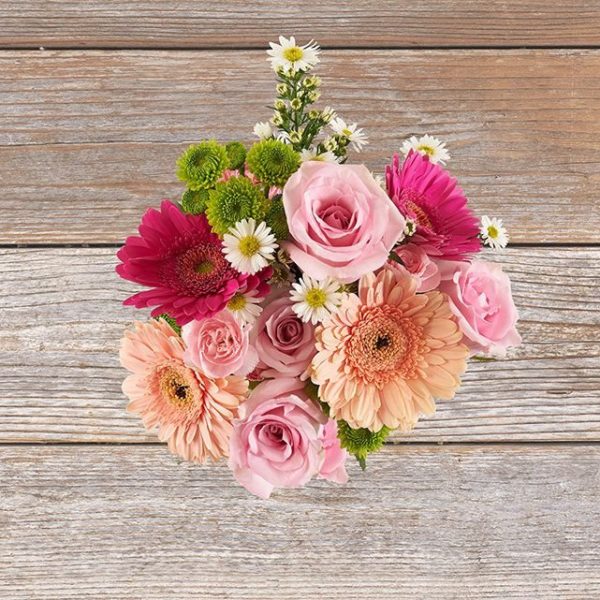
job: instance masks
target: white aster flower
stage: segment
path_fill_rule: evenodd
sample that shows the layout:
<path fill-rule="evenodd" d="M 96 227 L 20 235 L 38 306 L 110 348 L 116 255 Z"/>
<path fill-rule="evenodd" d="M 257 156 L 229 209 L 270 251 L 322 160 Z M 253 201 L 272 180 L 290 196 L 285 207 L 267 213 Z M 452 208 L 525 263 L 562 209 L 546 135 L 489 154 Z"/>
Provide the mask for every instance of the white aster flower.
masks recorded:
<path fill-rule="evenodd" d="M 401 150 L 406 157 L 410 151 L 413 150 L 429 157 L 431 163 L 439 163 L 444 165 L 446 161 L 450 159 L 450 154 L 446 148 L 446 144 L 438 139 L 429 135 L 425 135 L 419 138 L 413 136 L 403 142 Z"/>
<path fill-rule="evenodd" d="M 293 73 L 299 71 L 308 71 L 320 61 L 318 57 L 320 50 L 319 46 L 313 41 L 303 46 L 298 46 L 293 36 L 288 39 L 280 35 L 279 40 L 279 44 L 270 42 L 271 49 L 267 51 L 272 68 L 276 71 L 282 70 L 288 73 Z"/>
<path fill-rule="evenodd" d="M 327 123 L 328 123 L 337 116 L 335 111 L 332 107 L 328 106 L 326 106 L 323 110 L 321 114 L 321 118 Z"/>
<path fill-rule="evenodd" d="M 247 324 L 252 324 L 260 315 L 263 309 L 259 303 L 264 299 L 257 296 L 257 290 L 253 290 L 245 294 L 238 292 L 229 300 L 226 307 L 228 311 L 242 323 Z"/>
<path fill-rule="evenodd" d="M 506 229 L 503 225 L 502 220 L 497 218 L 490 218 L 484 215 L 481 219 L 480 235 L 484 244 L 494 249 L 506 248 L 509 240 L 509 236 Z"/>
<path fill-rule="evenodd" d="M 332 120 L 330 124 L 331 127 L 335 133 L 346 138 L 351 142 L 354 149 L 359 152 L 364 145 L 368 144 L 367 137 L 362 128 L 358 128 L 356 123 L 352 124 L 348 124 L 341 118 L 337 117 Z"/>
<path fill-rule="evenodd" d="M 277 247 L 276 239 L 271 230 L 265 223 L 261 222 L 257 225 L 255 220 L 251 218 L 240 221 L 223 236 L 223 252 L 227 260 L 241 273 L 252 274 L 256 273 L 268 265 Z"/>
<path fill-rule="evenodd" d="M 377 174 L 373 172 L 371 172 L 371 174 L 373 178 L 381 188 L 386 189 L 386 182 L 385 177 L 381 174 Z"/>
<path fill-rule="evenodd" d="M 310 149 L 303 149 L 300 154 L 300 158 L 302 162 L 311 161 L 318 161 L 332 163 L 336 163 L 340 161 L 332 151 L 328 151 L 318 154 L 314 148 Z"/>
<path fill-rule="evenodd" d="M 336 281 L 328 277 L 323 281 L 316 281 L 304 273 L 299 282 L 292 284 L 293 289 L 290 293 L 290 297 L 294 303 L 292 307 L 294 311 L 302 321 L 315 324 L 326 319 L 330 314 L 335 311 L 342 301 L 344 295 L 340 291 L 340 284 Z"/>
<path fill-rule="evenodd" d="M 253 128 L 253 132 L 258 138 L 262 140 L 270 138 L 273 136 L 273 132 L 271 126 L 269 122 L 257 122 Z"/>

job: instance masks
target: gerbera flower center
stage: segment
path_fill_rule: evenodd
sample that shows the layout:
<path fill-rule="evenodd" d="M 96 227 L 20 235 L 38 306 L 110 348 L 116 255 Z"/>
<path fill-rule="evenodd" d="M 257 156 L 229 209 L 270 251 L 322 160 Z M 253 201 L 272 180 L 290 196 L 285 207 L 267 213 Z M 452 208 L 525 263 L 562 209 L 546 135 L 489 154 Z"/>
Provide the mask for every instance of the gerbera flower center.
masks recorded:
<path fill-rule="evenodd" d="M 165 400 L 179 409 L 183 409 L 189 406 L 193 400 L 193 393 L 188 381 L 179 371 L 171 367 L 165 367 L 159 374 L 159 388 L 162 396 Z"/>
<path fill-rule="evenodd" d="M 310 308 L 315 309 L 325 306 L 327 299 L 327 295 L 325 291 L 321 289 L 317 288 L 312 288 L 306 293 L 305 300 L 306 303 Z"/>
<path fill-rule="evenodd" d="M 214 269 L 214 265 L 211 261 L 205 260 L 197 264 L 195 268 L 193 269 L 199 274 L 210 274 Z"/>
<path fill-rule="evenodd" d="M 247 301 L 244 295 L 237 292 L 229 301 L 227 305 L 230 310 L 235 311 L 243 310 L 247 303 Z"/>
<path fill-rule="evenodd" d="M 354 326 L 346 348 L 346 356 L 355 371 L 363 381 L 380 386 L 395 378 L 410 378 L 418 366 L 423 347 L 421 328 L 408 318 L 396 307 L 387 305 L 366 308 L 358 321 Z"/>
<path fill-rule="evenodd" d="M 253 235 L 242 237 L 239 241 L 238 247 L 241 254 L 246 257 L 249 258 L 255 255 L 261 248 L 261 244 L 257 237 Z"/>
<path fill-rule="evenodd" d="M 291 46 L 283 50 L 283 55 L 284 59 L 290 62 L 295 62 L 301 60 L 303 56 L 303 51 L 300 47 L 296 46 Z"/>
<path fill-rule="evenodd" d="M 407 199 L 404 204 L 406 208 L 410 213 L 417 225 L 431 229 L 433 228 L 432 223 L 428 215 L 423 208 L 416 204 L 413 200 Z"/>

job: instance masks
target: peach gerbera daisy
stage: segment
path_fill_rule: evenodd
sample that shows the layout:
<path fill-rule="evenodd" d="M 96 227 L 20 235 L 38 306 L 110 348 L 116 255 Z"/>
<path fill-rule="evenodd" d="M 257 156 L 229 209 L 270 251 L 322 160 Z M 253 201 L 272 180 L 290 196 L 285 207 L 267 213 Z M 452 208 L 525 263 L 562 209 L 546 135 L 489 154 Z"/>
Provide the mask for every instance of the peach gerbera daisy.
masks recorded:
<path fill-rule="evenodd" d="M 202 463 L 210 457 L 215 460 L 228 455 L 229 440 L 232 429 L 232 421 L 237 415 L 237 410 L 247 391 L 247 381 L 241 377 L 210 378 L 185 364 L 183 358 L 185 346 L 182 340 L 163 319 L 145 323 L 136 321 L 134 330 L 126 332 L 121 344 L 120 357 L 122 366 L 131 372 L 123 383 L 123 391 L 130 400 L 127 410 L 139 414 L 147 430 L 157 426 L 160 441 L 167 441 L 169 449 L 185 459 Z"/>
<path fill-rule="evenodd" d="M 317 353 L 312 362 L 312 379 L 320 388 L 321 399 L 328 403 L 333 417 L 347 421 L 351 427 L 378 431 L 384 426 L 409 431 L 416 423 L 420 414 L 432 414 L 435 410 L 434 398 L 449 399 L 453 397 L 466 367 L 467 348 L 461 342 L 462 334 L 452 315 L 446 297 L 437 291 L 417 295 L 415 279 L 395 269 L 384 268 L 377 275 L 369 274 L 360 279 L 358 295 L 347 295 L 338 311 L 316 331 Z"/>

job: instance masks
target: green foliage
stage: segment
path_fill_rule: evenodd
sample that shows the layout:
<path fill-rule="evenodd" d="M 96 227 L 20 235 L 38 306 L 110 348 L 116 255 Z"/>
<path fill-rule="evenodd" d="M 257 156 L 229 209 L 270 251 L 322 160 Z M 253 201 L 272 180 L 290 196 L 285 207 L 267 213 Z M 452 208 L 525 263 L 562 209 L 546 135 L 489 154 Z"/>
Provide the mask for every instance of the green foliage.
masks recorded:
<path fill-rule="evenodd" d="M 250 218 L 260 221 L 264 219 L 268 206 L 268 201 L 260 189 L 251 182 L 247 177 L 231 177 L 227 182 L 217 184 L 216 188 L 210 191 L 206 214 L 209 222 L 214 231 L 221 235 L 225 233 L 239 221 Z"/>
<path fill-rule="evenodd" d="M 225 170 L 229 165 L 229 160 L 227 152 L 224 146 L 213 140 L 208 141 L 204 141 L 196 145 L 189 146 L 187 150 L 183 152 L 177 161 L 177 174 L 178 178 L 187 183 L 189 189 L 196 191 L 202 189 L 210 189 L 215 185 Z"/>
<path fill-rule="evenodd" d="M 174 330 L 177 335 L 181 335 L 181 327 L 177 324 L 176 320 L 171 317 L 166 313 L 164 313 L 154 318 L 158 320 L 162 319 L 168 323 L 170 327 Z"/>
<path fill-rule="evenodd" d="M 289 178 L 298 168 L 300 164 L 300 159 L 298 153 L 291 147 L 280 140 L 272 139 L 268 139 L 255 143 L 249 151 L 247 157 L 247 163 L 250 170 L 261 182 L 272 186 L 283 187 Z"/>
<path fill-rule="evenodd" d="M 225 146 L 226 150 L 229 160 L 230 168 L 238 170 L 243 166 L 246 158 L 246 150 L 244 146 L 241 142 L 234 141 L 229 143 Z"/>
<path fill-rule="evenodd" d="M 286 240 L 289 236 L 289 231 L 286 217 L 281 196 L 278 196 L 272 200 L 267 211 L 265 219 L 267 224 L 271 229 L 278 240 Z"/>
<path fill-rule="evenodd" d="M 182 209 L 185 213 L 192 214 L 200 214 L 205 212 L 209 195 L 208 190 L 203 189 L 195 191 L 187 189 L 182 196 L 181 203 Z"/>
<path fill-rule="evenodd" d="M 350 427 L 346 421 L 338 420 L 338 437 L 340 440 L 340 446 L 356 457 L 363 470 L 366 468 L 366 459 L 368 454 L 378 451 L 382 446 L 387 438 L 391 430 L 385 426 L 377 432 L 373 432 L 365 428 L 354 429 Z"/>

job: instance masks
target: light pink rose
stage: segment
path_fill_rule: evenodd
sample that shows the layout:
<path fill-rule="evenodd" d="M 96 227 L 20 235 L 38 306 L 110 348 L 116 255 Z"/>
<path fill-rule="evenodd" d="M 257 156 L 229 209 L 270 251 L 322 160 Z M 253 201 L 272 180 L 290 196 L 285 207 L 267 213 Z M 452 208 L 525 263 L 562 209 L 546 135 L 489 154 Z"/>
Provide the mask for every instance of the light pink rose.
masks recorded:
<path fill-rule="evenodd" d="M 402 261 L 404 267 L 418 282 L 417 292 L 422 293 L 436 289 L 440 282 L 441 278 L 438 266 L 435 262 L 431 260 L 422 247 L 412 243 L 409 243 L 398 246 L 394 251 Z M 402 268 L 402 266 L 393 261 L 390 261 L 393 266 Z"/>
<path fill-rule="evenodd" d="M 345 464 L 348 454 L 346 450 L 341 448 L 340 441 L 337 436 L 337 422 L 333 419 L 329 419 L 327 423 L 322 427 L 320 437 L 325 455 L 323 463 L 319 472 L 320 477 L 333 482 L 342 484 L 348 482 L 348 475 L 346 471 Z"/>
<path fill-rule="evenodd" d="M 234 374 L 243 376 L 250 372 L 256 365 L 258 358 L 255 350 L 250 346 L 248 330 L 228 311 L 223 311 L 211 317 L 200 320 L 195 320 L 183 326 L 181 334 L 186 346 L 184 358 L 187 363 L 198 368 L 206 375 L 217 378 L 224 377 Z"/>
<path fill-rule="evenodd" d="M 384 265 L 392 248 L 400 238 L 405 225 L 404 219 L 385 192 L 378 184 L 364 165 L 343 165 L 307 160 L 290 178 L 283 189 L 283 204 L 292 241 L 283 244 L 294 262 L 311 277 L 323 281 L 328 275 L 344 283 L 352 282 Z"/>
<path fill-rule="evenodd" d="M 326 418 L 320 410 L 303 392 L 303 384 L 296 378 L 280 378 L 260 383 L 240 407 L 240 419 L 235 421 L 231 438 L 229 464 L 237 481 L 252 493 L 262 498 L 268 498 L 274 488 L 290 488 L 302 486 L 319 473 L 325 454 L 318 434 Z"/>
<path fill-rule="evenodd" d="M 275 377 L 279 376 L 308 378 L 306 372 L 312 359 L 316 352 L 314 334 L 315 327 L 311 324 L 303 322 L 292 309 L 292 302 L 286 290 L 277 295 L 272 296 L 255 324 L 252 334 L 252 342 L 257 352 L 259 360 L 258 371 L 262 377 Z"/>
<path fill-rule="evenodd" d="M 504 273 L 499 265 L 476 259 L 472 263 L 440 261 L 439 265 L 442 278 L 439 289 L 447 294 L 452 311 L 456 316 L 464 336 L 463 342 L 471 349 L 472 354 L 482 353 L 499 357 L 505 356 L 507 348 L 520 345 L 521 338 L 516 328 L 518 314 L 512 297 L 509 277 Z"/>

